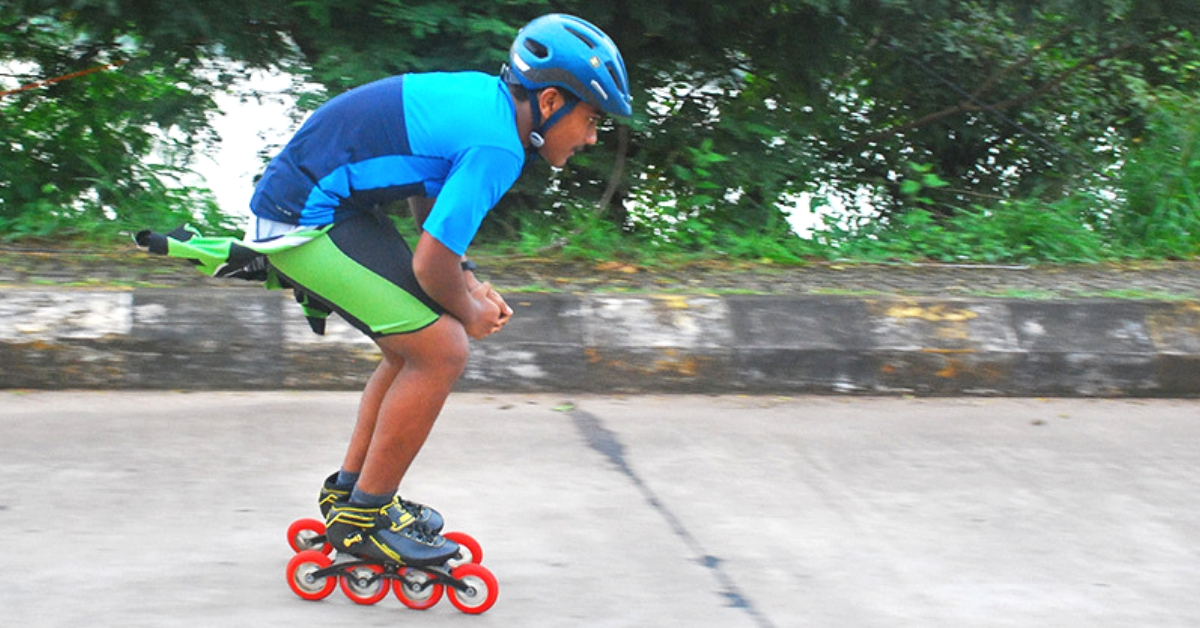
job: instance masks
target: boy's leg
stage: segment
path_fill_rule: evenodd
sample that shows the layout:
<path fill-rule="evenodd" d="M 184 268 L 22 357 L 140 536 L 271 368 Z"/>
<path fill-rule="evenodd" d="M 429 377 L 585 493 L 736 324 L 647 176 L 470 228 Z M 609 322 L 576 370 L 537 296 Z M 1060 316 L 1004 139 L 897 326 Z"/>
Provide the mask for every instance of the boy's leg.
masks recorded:
<path fill-rule="evenodd" d="M 392 224 L 364 214 L 335 225 L 322 236 L 295 248 L 280 251 L 269 257 L 272 267 L 286 283 L 341 315 L 347 322 L 374 338 L 384 356 L 364 390 L 357 422 L 340 472 L 323 485 L 319 500 L 328 523 L 337 516 L 329 513 L 345 500 L 362 507 L 381 506 L 394 496 L 399 482 L 425 441 L 449 391 L 466 365 L 466 334 L 457 320 L 442 315 L 441 307 L 424 294 L 412 270 L 411 252 Z M 430 531 L 440 531 L 443 522 L 436 511 L 398 498 L 394 505 Z M 344 518 L 358 528 L 369 523 L 353 512 Z"/>
<path fill-rule="evenodd" d="M 357 488 L 361 492 L 377 495 L 387 495 L 395 492 L 409 467 L 424 444 L 451 390 L 465 368 L 469 349 L 467 335 L 461 324 L 450 315 L 443 315 L 432 325 L 413 333 L 388 335 L 375 339 L 391 365 L 402 364 L 382 397 L 374 428 L 367 444 Z M 376 374 L 384 381 L 388 372 L 377 370 Z M 377 384 L 373 376 L 369 391 Z M 351 447 L 361 446 L 356 440 Z"/>
<path fill-rule="evenodd" d="M 395 373 L 380 402 L 356 487 L 350 499 L 333 503 L 327 516 L 327 539 L 336 549 L 360 556 L 395 561 L 404 564 L 439 564 L 458 553 L 459 547 L 422 524 L 414 513 L 395 501 L 388 505 L 409 467 L 422 447 L 450 392 L 466 364 L 468 349 L 466 332 L 455 318 L 444 315 L 431 325 L 415 332 L 382 336 L 376 339 L 390 367 L 378 369 L 364 395 L 378 391 L 391 373 Z M 369 407 L 374 401 L 364 400 L 362 405 Z M 351 448 L 362 446 L 356 441 Z"/>
<path fill-rule="evenodd" d="M 341 468 L 344 472 L 360 474 L 369 447 L 384 398 L 404 365 L 403 359 L 391 352 L 383 351 L 383 358 L 366 385 L 359 405 L 357 421 L 353 431 L 347 453 Z"/>

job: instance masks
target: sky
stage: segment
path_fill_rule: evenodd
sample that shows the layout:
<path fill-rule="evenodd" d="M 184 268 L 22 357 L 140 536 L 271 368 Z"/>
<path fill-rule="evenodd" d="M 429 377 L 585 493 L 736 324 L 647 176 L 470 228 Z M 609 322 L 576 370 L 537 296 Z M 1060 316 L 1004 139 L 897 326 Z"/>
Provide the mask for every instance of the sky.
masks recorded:
<path fill-rule="evenodd" d="M 231 216 L 246 217 L 250 215 L 248 204 L 253 191 L 254 180 L 266 166 L 260 154 L 265 148 L 282 146 L 295 130 L 293 120 L 288 116 L 295 99 L 287 94 L 294 84 L 289 76 L 260 72 L 253 75 L 247 85 L 272 96 L 258 100 L 246 100 L 239 95 L 237 90 L 218 94 L 215 98 L 223 114 L 213 119 L 213 126 L 222 140 L 211 155 L 198 155 L 195 168 L 213 192 L 222 211 Z"/>

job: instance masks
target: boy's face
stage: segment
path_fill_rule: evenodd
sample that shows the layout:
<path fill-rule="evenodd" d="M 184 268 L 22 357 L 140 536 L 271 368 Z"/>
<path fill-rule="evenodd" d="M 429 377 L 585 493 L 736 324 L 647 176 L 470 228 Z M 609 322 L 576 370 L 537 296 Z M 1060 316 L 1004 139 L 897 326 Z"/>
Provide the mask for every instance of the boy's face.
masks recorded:
<path fill-rule="evenodd" d="M 561 167 L 577 152 L 597 142 L 597 126 L 603 118 L 602 112 L 586 102 L 579 102 L 572 111 L 552 126 L 545 134 L 545 143 L 539 152 L 542 158 L 555 167 Z M 558 98 L 540 99 L 543 110 L 544 119 L 565 104 L 560 95 L 555 94 Z"/>

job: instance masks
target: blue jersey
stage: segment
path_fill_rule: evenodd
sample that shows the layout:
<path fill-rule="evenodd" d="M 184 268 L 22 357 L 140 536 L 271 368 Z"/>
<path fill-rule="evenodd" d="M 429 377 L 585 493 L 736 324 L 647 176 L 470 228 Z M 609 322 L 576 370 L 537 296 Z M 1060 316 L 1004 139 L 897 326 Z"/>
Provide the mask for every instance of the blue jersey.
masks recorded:
<path fill-rule="evenodd" d="M 464 254 L 486 214 L 517 179 L 525 162 L 525 152 L 517 132 L 514 102 L 502 79 L 479 72 L 402 75 L 367 84 L 335 97 L 317 109 L 264 172 L 251 199 L 251 210 L 259 217 L 291 224 L 314 226 L 331 224 L 369 208 L 416 195 L 437 198 L 423 228 L 450 250 Z"/>

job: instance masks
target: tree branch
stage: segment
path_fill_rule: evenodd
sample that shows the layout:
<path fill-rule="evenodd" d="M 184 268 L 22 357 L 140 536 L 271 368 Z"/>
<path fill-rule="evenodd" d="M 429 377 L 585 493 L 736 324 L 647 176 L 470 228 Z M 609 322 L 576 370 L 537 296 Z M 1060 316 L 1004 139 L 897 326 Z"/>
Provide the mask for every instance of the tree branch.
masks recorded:
<path fill-rule="evenodd" d="M 1069 78 L 1080 71 L 1094 66 L 1101 61 L 1116 57 L 1137 46 L 1138 42 L 1131 42 L 1114 48 L 1106 52 L 1095 55 L 1062 72 L 1026 94 L 996 103 L 987 108 L 1000 110 L 1014 107 L 1034 100 L 1058 88 Z"/>
<path fill-rule="evenodd" d="M 630 138 L 630 133 L 628 125 L 619 125 L 617 129 L 618 139 L 618 144 L 613 168 L 611 172 L 608 184 L 597 206 L 596 211 L 599 216 L 606 212 L 617 192 L 624 175 Z"/>
<path fill-rule="evenodd" d="M 1092 56 L 1059 73 L 1025 94 L 991 104 L 979 102 L 976 96 L 992 88 L 987 81 L 973 94 L 967 94 L 968 99 L 951 107 L 927 114 L 921 117 L 871 134 L 855 142 L 855 146 L 863 145 L 916 128 L 920 128 L 954 115 L 970 112 L 993 111 L 999 112 L 1026 104 L 1060 87 L 1067 79 L 1081 71 L 1093 67 L 1101 61 L 1116 57 L 1137 46 L 1148 42 L 1129 42 Z M 1148 41 L 1156 41 L 1168 35 L 1162 31 Z M 1009 73 L 1007 69 L 994 76 L 996 83 L 1003 74 Z M 1025 64 L 1032 57 L 1028 56 L 1013 66 Z"/>
<path fill-rule="evenodd" d="M 1041 53 L 1053 47 L 1078 29 L 1068 26 L 1046 42 L 1037 46 L 1016 62 L 1005 67 L 984 81 L 971 95 L 976 98 L 980 98 L 1000 82 L 1004 78 L 1018 70 L 1027 66 Z"/>

